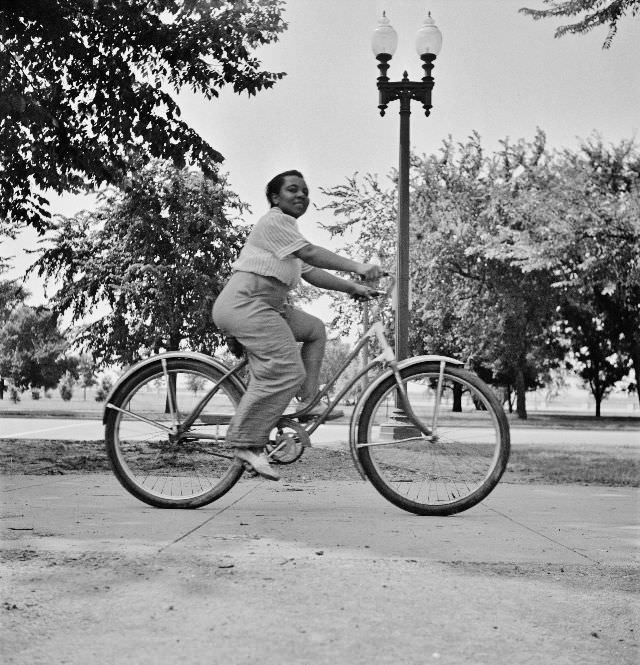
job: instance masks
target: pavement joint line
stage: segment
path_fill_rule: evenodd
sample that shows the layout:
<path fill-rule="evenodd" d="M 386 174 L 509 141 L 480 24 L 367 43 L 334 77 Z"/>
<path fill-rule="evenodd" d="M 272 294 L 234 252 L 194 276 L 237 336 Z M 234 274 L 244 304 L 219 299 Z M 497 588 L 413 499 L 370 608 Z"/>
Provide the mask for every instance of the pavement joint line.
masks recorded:
<path fill-rule="evenodd" d="M 228 505 L 222 508 L 199 524 L 169 543 L 160 548 L 157 552 L 158 554 L 176 544 L 204 526 L 224 512 L 238 503 L 252 492 L 262 485 L 264 481 L 254 484 L 250 489 Z"/>
<path fill-rule="evenodd" d="M 590 561 L 598 566 L 602 566 L 602 562 L 567 545 L 513 518 L 507 514 L 496 509 L 490 506 L 487 506 L 488 510 L 493 512 L 529 531 L 553 543 L 558 546 Z"/>
<path fill-rule="evenodd" d="M 3 489 L 2 488 L 2 493 L 6 493 L 18 491 L 25 489 L 28 489 L 34 487 L 38 487 L 56 482 L 59 477 L 52 477 L 50 481 L 46 482 L 34 483 L 29 485 L 25 485 Z"/>

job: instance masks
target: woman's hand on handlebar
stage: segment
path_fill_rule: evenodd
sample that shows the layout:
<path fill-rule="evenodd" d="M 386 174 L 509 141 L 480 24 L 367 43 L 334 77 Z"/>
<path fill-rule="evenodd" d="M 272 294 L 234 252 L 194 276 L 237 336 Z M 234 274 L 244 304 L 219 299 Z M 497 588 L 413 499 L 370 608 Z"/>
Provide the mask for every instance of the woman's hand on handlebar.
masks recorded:
<path fill-rule="evenodd" d="M 357 273 L 365 280 L 370 281 L 376 280 L 386 275 L 387 273 L 382 267 L 376 264 L 367 263 L 363 263 Z"/>
<path fill-rule="evenodd" d="M 376 289 L 366 285 L 362 283 L 353 283 L 353 287 L 350 291 L 351 298 L 357 301 L 368 301 L 372 299 L 380 296 L 382 292 Z"/>

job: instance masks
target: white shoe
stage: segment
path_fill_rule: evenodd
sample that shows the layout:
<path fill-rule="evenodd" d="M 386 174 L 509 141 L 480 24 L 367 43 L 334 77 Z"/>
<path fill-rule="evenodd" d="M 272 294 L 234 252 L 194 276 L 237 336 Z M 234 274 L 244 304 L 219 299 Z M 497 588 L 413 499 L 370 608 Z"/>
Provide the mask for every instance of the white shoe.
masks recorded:
<path fill-rule="evenodd" d="M 267 479 L 276 481 L 280 480 L 280 476 L 274 468 L 270 466 L 267 456 L 262 450 L 260 453 L 253 452 L 253 450 L 245 448 L 235 448 L 235 457 L 245 462 L 259 475 Z"/>
<path fill-rule="evenodd" d="M 312 407 L 310 407 L 310 401 L 304 401 L 296 399 L 291 402 L 284 415 L 302 414 L 301 418 L 307 418 L 319 417 L 323 415 L 326 409 L 325 405 L 319 403 Z M 341 410 L 334 408 L 325 420 L 331 420 L 339 418 L 343 416 L 344 412 Z"/>

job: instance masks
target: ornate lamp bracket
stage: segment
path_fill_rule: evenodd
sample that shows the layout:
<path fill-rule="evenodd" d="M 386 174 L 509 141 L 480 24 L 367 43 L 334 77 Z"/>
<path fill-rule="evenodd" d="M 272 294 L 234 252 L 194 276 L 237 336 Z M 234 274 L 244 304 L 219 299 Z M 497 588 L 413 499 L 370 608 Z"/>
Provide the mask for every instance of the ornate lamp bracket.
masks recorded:
<path fill-rule="evenodd" d="M 393 82 L 387 77 L 387 73 L 391 56 L 386 54 L 378 55 L 380 75 L 377 80 L 377 85 L 379 92 L 379 105 L 380 115 L 384 116 L 388 105 L 391 101 L 399 100 L 401 105 L 400 111 L 408 112 L 410 101 L 414 100 L 420 102 L 423 106 L 426 116 L 429 116 L 431 107 L 431 93 L 434 83 L 431 73 L 435 56 L 431 54 L 422 55 L 424 75 L 421 81 L 410 81 L 405 70 L 402 80 Z"/>

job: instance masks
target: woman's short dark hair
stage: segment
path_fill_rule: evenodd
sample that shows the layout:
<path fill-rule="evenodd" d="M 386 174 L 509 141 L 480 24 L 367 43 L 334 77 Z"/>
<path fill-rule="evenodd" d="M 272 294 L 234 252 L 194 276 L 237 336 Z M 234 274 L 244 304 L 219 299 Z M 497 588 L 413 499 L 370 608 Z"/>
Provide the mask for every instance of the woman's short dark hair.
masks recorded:
<path fill-rule="evenodd" d="M 287 176 L 296 176 L 304 179 L 304 176 L 297 170 L 290 170 L 281 173 L 272 178 L 267 185 L 266 190 L 266 196 L 270 206 L 273 207 L 274 205 L 270 197 L 274 194 L 278 194 Z"/>

